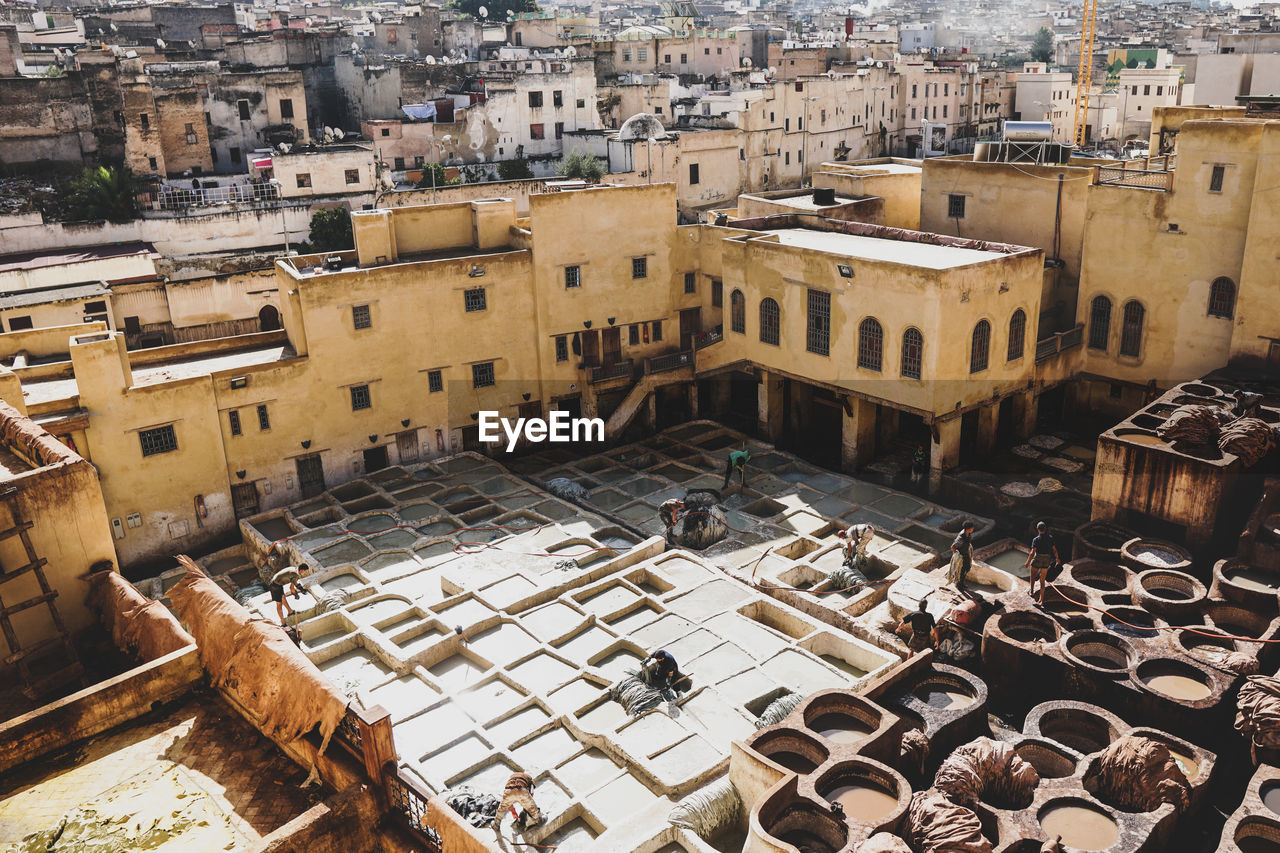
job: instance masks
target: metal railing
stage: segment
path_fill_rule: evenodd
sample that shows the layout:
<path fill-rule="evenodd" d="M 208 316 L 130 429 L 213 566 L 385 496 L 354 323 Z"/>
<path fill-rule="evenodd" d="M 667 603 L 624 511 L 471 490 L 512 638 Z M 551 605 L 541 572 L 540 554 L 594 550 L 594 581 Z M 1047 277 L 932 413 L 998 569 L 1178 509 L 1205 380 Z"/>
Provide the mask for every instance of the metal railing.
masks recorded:
<path fill-rule="evenodd" d="M 1095 184 L 1144 188 L 1171 191 L 1176 165 L 1176 158 L 1173 154 L 1130 161 L 1124 159 L 1116 166 L 1098 166 Z"/>
<path fill-rule="evenodd" d="M 1081 345 L 1083 340 L 1083 324 L 1078 324 L 1074 328 L 1053 334 L 1036 342 L 1036 363 L 1039 364 L 1049 360 L 1059 354 Z"/>
<path fill-rule="evenodd" d="M 161 211 L 171 211 L 230 204 L 270 204 L 279 201 L 278 187 L 268 183 L 246 183 L 198 189 L 163 186 L 137 194 L 138 205 L 142 210 Z"/>
<path fill-rule="evenodd" d="M 700 333 L 694 336 L 693 341 L 693 348 L 697 350 L 723 341 L 723 325 L 718 325 L 712 329 Z"/>
<path fill-rule="evenodd" d="M 634 363 L 632 359 L 626 359 L 621 361 L 590 367 L 590 381 L 594 383 L 616 379 L 632 377 L 634 370 Z"/>
<path fill-rule="evenodd" d="M 675 352 L 646 359 L 645 364 L 645 374 L 653 374 L 667 372 L 693 364 L 693 350 L 681 350 Z"/>
<path fill-rule="evenodd" d="M 362 737 L 359 722 L 352 709 L 348 708 L 346 712 L 340 720 L 335 730 L 335 735 L 338 741 L 348 748 L 357 758 L 363 755 Z"/>
<path fill-rule="evenodd" d="M 426 818 L 429 795 L 420 790 L 412 779 L 402 775 L 401 770 L 389 762 L 383 774 L 386 784 L 389 802 L 392 810 L 415 836 L 426 845 L 429 853 L 442 853 L 443 845 L 438 832 L 426 823 Z"/>

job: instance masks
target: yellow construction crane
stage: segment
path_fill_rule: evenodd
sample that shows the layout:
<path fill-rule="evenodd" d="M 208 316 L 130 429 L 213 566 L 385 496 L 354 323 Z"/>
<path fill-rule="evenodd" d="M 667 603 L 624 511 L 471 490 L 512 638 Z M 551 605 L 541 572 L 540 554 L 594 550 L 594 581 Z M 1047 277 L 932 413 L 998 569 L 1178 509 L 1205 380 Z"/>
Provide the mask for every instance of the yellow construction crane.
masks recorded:
<path fill-rule="evenodd" d="M 1092 58 L 1095 35 L 1095 25 L 1097 4 L 1096 0 L 1084 0 L 1083 9 L 1082 33 L 1077 80 L 1077 94 L 1074 118 L 1074 141 L 1077 148 L 1084 147 L 1088 117 L 1088 105 L 1092 71 Z"/>

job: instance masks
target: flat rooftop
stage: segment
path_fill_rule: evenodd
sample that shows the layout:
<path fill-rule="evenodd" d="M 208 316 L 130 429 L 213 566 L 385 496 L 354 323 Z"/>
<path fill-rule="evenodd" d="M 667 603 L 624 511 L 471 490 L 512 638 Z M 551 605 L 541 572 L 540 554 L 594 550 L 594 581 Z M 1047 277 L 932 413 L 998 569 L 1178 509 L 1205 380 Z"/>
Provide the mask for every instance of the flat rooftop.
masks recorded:
<path fill-rule="evenodd" d="M 27 270 L 55 266 L 89 262 L 138 255 L 146 255 L 156 259 L 161 257 L 150 244 L 136 241 L 110 245 L 103 245 L 48 251 L 40 251 L 0 255 L 0 273 L 18 270 Z"/>
<path fill-rule="evenodd" d="M 889 262 L 932 269 L 951 269 L 996 260 L 1007 256 L 1003 253 L 936 244 L 848 234 L 835 231 L 824 231 L 802 228 L 784 228 L 760 233 L 776 235 L 781 244 L 841 255 L 855 259 Z"/>
<path fill-rule="evenodd" d="M 874 164 L 842 166 L 838 169 L 822 170 L 837 174 L 849 174 L 861 176 L 866 176 L 890 174 L 922 174 L 922 167 L 918 166 L 898 163 L 879 163 Z"/>

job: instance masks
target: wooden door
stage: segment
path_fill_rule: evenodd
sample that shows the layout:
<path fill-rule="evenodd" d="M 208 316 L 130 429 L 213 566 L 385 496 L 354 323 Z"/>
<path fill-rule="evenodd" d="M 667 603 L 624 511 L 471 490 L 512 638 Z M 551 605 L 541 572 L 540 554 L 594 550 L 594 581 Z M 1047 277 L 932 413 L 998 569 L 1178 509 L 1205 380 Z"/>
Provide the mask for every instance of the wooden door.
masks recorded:
<path fill-rule="evenodd" d="M 588 366 L 595 366 L 599 365 L 599 341 L 597 332 L 593 330 L 589 330 L 582 333 L 582 359 L 584 364 Z"/>
<path fill-rule="evenodd" d="M 324 471 L 320 454 L 311 454 L 306 456 L 296 457 L 295 464 L 302 498 L 309 498 L 320 494 L 325 491 Z"/>
<path fill-rule="evenodd" d="M 603 363 L 606 365 L 613 364 L 621 360 L 620 328 L 615 327 L 612 327 L 602 330 L 603 354 Z"/>
<path fill-rule="evenodd" d="M 259 495 L 256 483 L 244 483 L 232 485 L 232 492 L 233 510 L 235 518 L 240 518 L 254 515 L 258 513 L 260 505 Z"/>
<path fill-rule="evenodd" d="M 680 310 L 679 320 L 680 324 L 680 346 L 682 350 L 692 349 L 694 339 L 701 331 L 700 307 Z"/>
<path fill-rule="evenodd" d="M 415 462 L 419 459 L 418 436 L 418 429 L 412 429 L 397 433 L 396 441 L 399 463 L 404 464 Z"/>

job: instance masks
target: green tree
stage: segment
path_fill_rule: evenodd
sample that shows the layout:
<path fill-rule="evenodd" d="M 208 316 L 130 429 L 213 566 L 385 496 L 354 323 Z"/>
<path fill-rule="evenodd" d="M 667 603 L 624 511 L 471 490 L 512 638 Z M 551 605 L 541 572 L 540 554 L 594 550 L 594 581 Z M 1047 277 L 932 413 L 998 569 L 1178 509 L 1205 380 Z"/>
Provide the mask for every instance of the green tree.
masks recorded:
<path fill-rule="evenodd" d="M 440 163 L 427 163 L 422 168 L 422 176 L 417 185 L 420 188 L 425 188 L 442 187 L 449 184 L 445 168 Z"/>
<path fill-rule="evenodd" d="M 83 220 L 105 220 L 115 222 L 122 222 L 134 219 L 138 215 L 132 177 L 129 171 L 119 166 L 87 167 L 71 184 L 69 196 L 70 209 L 77 212 Z"/>
<path fill-rule="evenodd" d="M 1034 61 L 1039 62 L 1049 62 L 1052 55 L 1053 45 L 1053 33 L 1047 28 L 1041 27 L 1034 36 L 1030 53 Z"/>
<path fill-rule="evenodd" d="M 344 207 L 317 210 L 313 215 L 310 226 L 308 245 L 310 252 L 324 252 L 348 250 L 354 248 L 352 225 L 348 209 Z"/>
<path fill-rule="evenodd" d="M 498 163 L 498 172 L 500 179 L 505 181 L 534 178 L 533 173 L 529 166 L 528 161 L 521 154 L 510 160 L 503 160 Z"/>
<path fill-rule="evenodd" d="M 591 183 L 597 183 L 605 175 L 605 168 L 595 156 L 580 150 L 576 150 L 570 154 L 564 157 L 558 169 L 558 174 L 564 177 L 584 180 Z"/>
<path fill-rule="evenodd" d="M 533 12 L 537 10 L 536 0 L 454 0 L 452 7 L 462 12 L 478 19 L 483 18 L 490 21 L 505 22 L 509 13 Z M 486 10 L 488 16 L 481 16 L 480 11 L 481 7 Z"/>

